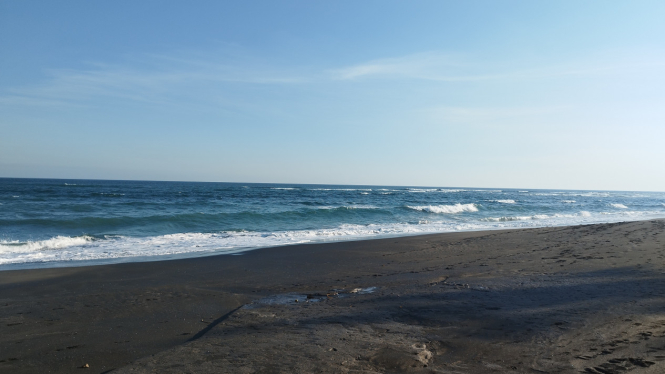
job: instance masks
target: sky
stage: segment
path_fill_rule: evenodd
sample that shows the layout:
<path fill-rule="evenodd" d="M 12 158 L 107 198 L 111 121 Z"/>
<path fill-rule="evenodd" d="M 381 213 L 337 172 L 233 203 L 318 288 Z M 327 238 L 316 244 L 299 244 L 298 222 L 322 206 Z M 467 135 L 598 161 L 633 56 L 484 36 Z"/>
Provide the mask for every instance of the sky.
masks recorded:
<path fill-rule="evenodd" d="M 659 1 L 310 1 L 25 1 L 0 1 L 0 177 L 111 179 L 473 187 L 665 191 L 665 21 L 665 2 Z"/>

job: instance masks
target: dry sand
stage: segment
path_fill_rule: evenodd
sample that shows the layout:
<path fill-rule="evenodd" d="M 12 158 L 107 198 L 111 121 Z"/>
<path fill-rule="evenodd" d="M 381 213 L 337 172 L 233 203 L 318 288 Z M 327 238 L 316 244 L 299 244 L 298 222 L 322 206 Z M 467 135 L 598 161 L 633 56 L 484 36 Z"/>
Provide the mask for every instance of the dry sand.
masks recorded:
<path fill-rule="evenodd" d="M 292 246 L 251 251 L 241 256 L 218 256 L 182 260 L 83 267 L 0 272 L 0 373 L 104 373 L 627 373 L 665 373 L 665 220 L 650 221 L 520 230 L 441 234 L 354 242 Z"/>

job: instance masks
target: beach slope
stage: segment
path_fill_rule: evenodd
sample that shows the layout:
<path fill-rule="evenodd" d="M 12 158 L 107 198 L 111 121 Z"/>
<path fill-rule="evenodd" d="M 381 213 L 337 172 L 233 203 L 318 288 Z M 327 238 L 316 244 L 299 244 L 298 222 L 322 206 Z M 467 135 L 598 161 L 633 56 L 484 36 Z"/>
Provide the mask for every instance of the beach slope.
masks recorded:
<path fill-rule="evenodd" d="M 665 220 L 648 221 L 518 230 L 452 233 L 351 242 L 292 246 L 253 251 L 240 256 L 221 256 L 160 262 L 0 272 L 0 372 L 31 372 L 198 373 L 398 373 L 407 372 L 420 373 L 665 373 Z"/>

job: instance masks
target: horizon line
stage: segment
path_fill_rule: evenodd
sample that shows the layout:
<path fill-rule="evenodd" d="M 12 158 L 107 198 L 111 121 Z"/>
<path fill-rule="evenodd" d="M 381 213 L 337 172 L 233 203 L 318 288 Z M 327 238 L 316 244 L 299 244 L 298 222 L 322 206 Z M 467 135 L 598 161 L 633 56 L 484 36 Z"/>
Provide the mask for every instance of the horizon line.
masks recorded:
<path fill-rule="evenodd" d="M 517 190 L 562 191 L 583 191 L 606 192 L 637 192 L 660 193 L 665 193 L 665 191 L 639 190 L 584 189 L 558 188 L 539 188 L 517 187 L 499 187 L 447 186 L 429 186 L 407 185 L 356 184 L 316 183 L 296 183 L 274 182 L 240 182 L 177 180 L 162 180 L 140 179 L 111 179 L 89 178 L 57 178 L 35 177 L 6 177 L 0 176 L 0 180 L 6 179 L 41 180 L 97 181 L 116 182 L 155 182 L 178 183 L 214 183 L 237 184 L 261 184 L 284 185 L 300 185 L 323 186 L 346 186 L 369 187 L 392 187 L 415 188 L 439 188 L 462 189 L 481 189 L 490 190 L 494 189 L 509 190 Z"/>

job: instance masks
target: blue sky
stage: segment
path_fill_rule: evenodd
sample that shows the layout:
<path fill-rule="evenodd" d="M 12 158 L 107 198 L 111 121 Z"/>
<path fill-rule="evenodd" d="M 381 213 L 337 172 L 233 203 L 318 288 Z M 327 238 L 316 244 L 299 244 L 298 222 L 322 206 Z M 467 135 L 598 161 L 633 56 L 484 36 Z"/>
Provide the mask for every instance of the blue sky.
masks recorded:
<path fill-rule="evenodd" d="M 83 1 L 2 1 L 0 11 L 0 177 L 31 177 L 444 186 L 639 190 L 665 190 L 665 2 L 659 1 L 249 1 L 245 2 Z"/>

